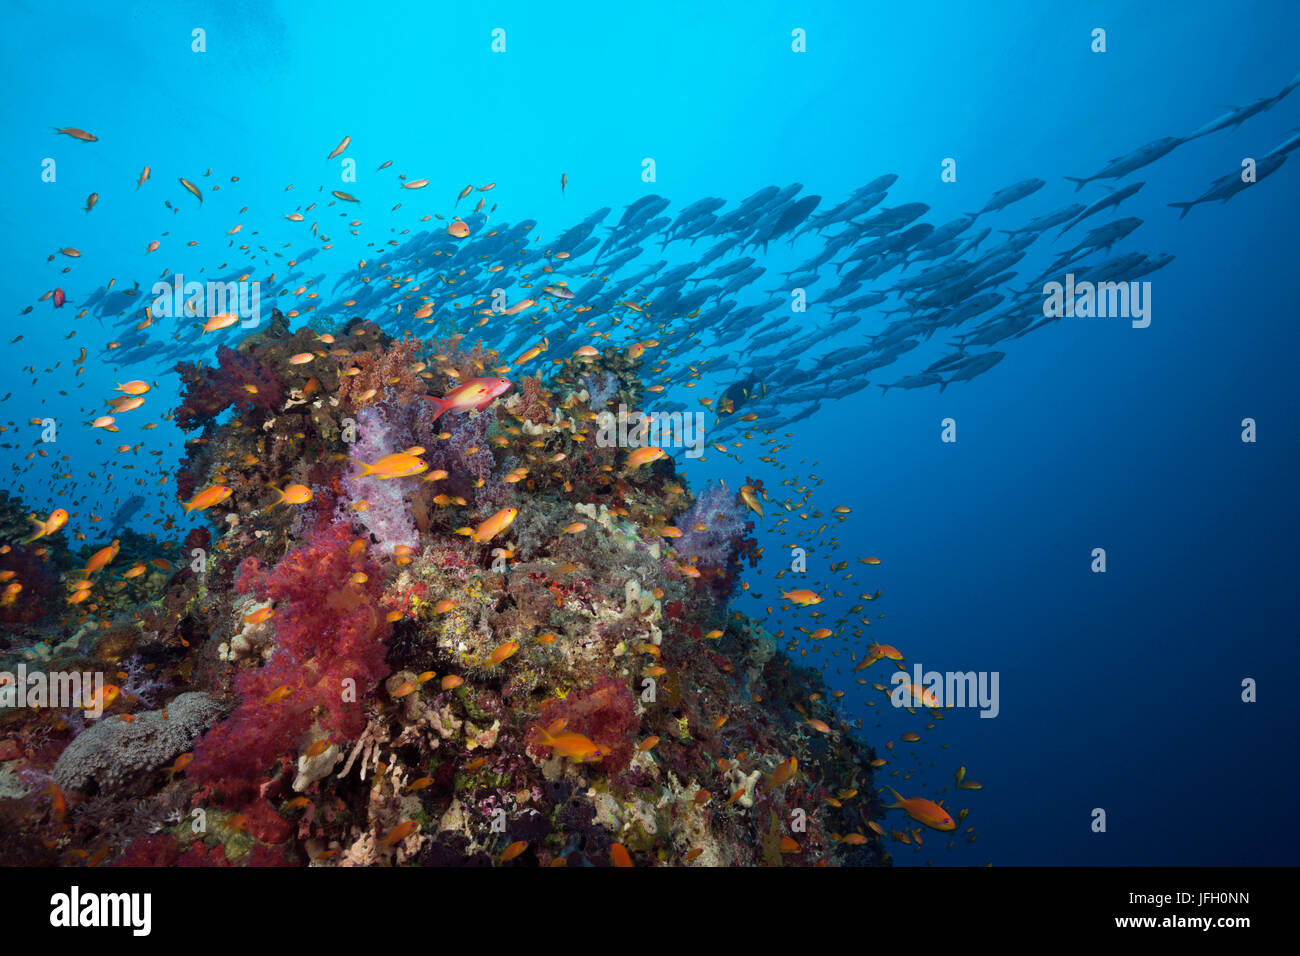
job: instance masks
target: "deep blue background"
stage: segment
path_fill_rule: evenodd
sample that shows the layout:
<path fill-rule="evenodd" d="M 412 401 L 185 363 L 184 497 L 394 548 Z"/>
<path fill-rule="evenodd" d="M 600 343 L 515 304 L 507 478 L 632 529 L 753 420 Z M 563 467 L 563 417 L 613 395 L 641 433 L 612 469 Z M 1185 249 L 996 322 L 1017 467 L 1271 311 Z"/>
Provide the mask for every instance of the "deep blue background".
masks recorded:
<path fill-rule="evenodd" d="M 996 188 L 1036 175 L 1049 187 L 981 224 L 1010 228 L 1066 203 L 1100 197 L 1065 183 L 1158 136 L 1186 134 L 1233 105 L 1277 92 L 1300 68 L 1286 37 L 1300 36 L 1300 6 L 1282 3 L 1088 4 L 1004 2 L 993 4 L 660 4 L 617 12 L 608 4 L 134 4 L 127 15 L 89 4 L 7 5 L 0 46 L 5 95 L 0 100 L 0 259 L 5 339 L 8 422 L 48 413 L 76 421 L 125 376 L 92 363 L 83 389 L 62 400 L 77 347 L 107 341 L 93 320 L 18 310 L 58 284 L 77 302 L 112 276 L 149 283 L 167 266 L 188 274 L 236 260 L 223 233 L 240 221 L 269 246 L 309 239 L 280 217 L 320 184 L 374 196 L 379 162 L 430 181 L 443 212 L 463 183 L 493 181 L 506 219 L 536 218 L 550 236 L 604 204 L 618 208 L 652 190 L 683 204 L 710 194 L 737 200 L 768 184 L 796 182 L 833 200 L 886 171 L 901 175 L 890 201 L 927 201 L 936 224 L 981 205 Z M 1300 158 L 1225 206 L 1199 206 L 1182 222 L 1165 203 L 1196 198 L 1211 181 L 1272 148 L 1300 121 L 1300 93 L 1267 114 L 1187 145 L 1132 177 L 1148 184 L 1121 212 L 1147 221 L 1121 249 L 1174 253 L 1177 261 L 1154 276 L 1154 320 L 1144 331 L 1117 320 L 1068 320 L 1005 346 L 1009 357 L 989 375 L 944 391 L 860 392 L 796 426 L 786 472 L 711 457 L 689 466 L 692 480 L 762 474 L 770 489 L 817 458 L 819 507 L 852 506 L 836 555 L 814 554 L 814 565 L 876 553 L 884 565 L 854 568 L 863 590 L 885 589 L 871 632 L 929 668 L 1001 672 L 1001 715 L 993 721 L 954 711 L 914 751 L 937 766 L 897 787 L 934 796 L 961 763 L 986 789 L 963 797 L 980 840 L 946 854 L 937 839 L 899 861 L 1104 864 L 1297 863 L 1294 622 L 1297 311 L 1294 302 Z M 878 731 L 861 688 L 830 671 L 877 745 L 924 720 L 892 712 Z M 387 215 L 387 198 L 362 203 L 370 240 L 415 225 L 422 206 Z M 58 443 L 76 472 L 97 468 L 106 454 L 75 426 Z M 238 174 L 241 188 L 207 194 L 201 211 L 174 183 L 212 167 L 216 183 Z M 95 483 L 73 526 L 133 491 L 136 476 Z M 25 461 L 4 453 L 34 506 L 56 466 Z M 767 606 L 789 535 L 765 534 L 764 576 L 753 579 Z M 338 186 L 324 157 L 346 133 L 362 179 Z M 363 250 L 341 231 L 321 269 L 349 269 Z M 117 441 L 164 447 L 177 433 L 124 430 Z M 90 128 L 101 140 L 89 146 L 50 133 L 51 125 Z M 68 244 L 84 252 L 66 276 L 46 256 Z M 18 368 L 64 366 L 29 388 Z M 926 364 L 916 358 L 876 376 L 885 384 Z M 1260 680 L 1259 703 L 1240 703 L 1242 678 Z M 508 30 L 508 54 L 490 53 L 491 28 Z M 939 183 L 939 161 L 957 158 L 958 182 Z M 1090 832 L 1091 808 L 1108 810 L 1109 833 Z M 208 30 L 208 53 L 190 53 L 191 28 Z M 808 53 L 790 53 L 791 28 L 808 30 Z M 1091 54 L 1089 32 L 1106 27 L 1109 52 Z M 1108 573 L 1089 573 L 1092 548 L 1107 549 Z M 1240 442 L 1243 417 L 1259 421 L 1259 443 Z M 881 324 L 873 317 L 834 345 L 852 344 Z M 58 160 L 58 183 L 40 183 L 40 161 Z M 939 442 L 939 422 L 957 420 L 958 443 Z M 658 183 L 640 181 L 645 156 L 657 159 Z M 162 250 L 146 260 L 144 246 L 167 230 Z M 102 197 L 94 213 L 80 211 L 91 190 Z M 154 181 L 133 191 L 146 162 Z M 791 615 L 771 627 L 811 622 Z"/>

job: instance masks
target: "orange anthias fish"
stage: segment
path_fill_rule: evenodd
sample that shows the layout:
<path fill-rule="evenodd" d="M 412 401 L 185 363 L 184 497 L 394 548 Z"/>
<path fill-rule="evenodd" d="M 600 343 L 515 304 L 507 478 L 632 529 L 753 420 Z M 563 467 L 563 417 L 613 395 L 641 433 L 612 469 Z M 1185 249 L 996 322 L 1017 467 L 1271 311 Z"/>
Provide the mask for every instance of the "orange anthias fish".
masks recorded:
<path fill-rule="evenodd" d="M 261 623 L 274 615 L 274 609 L 270 607 L 263 607 L 242 618 L 246 624 L 255 625 Z"/>
<path fill-rule="evenodd" d="M 383 841 L 382 845 L 386 847 L 390 847 L 404 840 L 419 828 L 419 823 L 414 820 L 409 820 L 394 828 Z"/>
<path fill-rule="evenodd" d="M 509 641 L 497 647 L 488 658 L 488 664 L 494 666 L 501 663 L 516 653 L 520 647 L 519 643 L 515 641 Z"/>
<path fill-rule="evenodd" d="M 238 321 L 238 316 L 232 313 L 219 313 L 209 318 L 202 327 L 204 335 L 208 332 L 215 331 L 232 326 Z"/>
<path fill-rule="evenodd" d="M 28 519 L 38 527 L 33 536 L 23 541 L 24 545 L 43 537 L 53 534 L 66 525 L 69 515 L 67 511 L 61 508 L 53 510 L 46 520 L 42 522 L 34 517 Z"/>
<path fill-rule="evenodd" d="M 537 727 L 539 745 L 551 748 L 554 752 L 577 762 L 592 762 L 601 760 L 605 754 L 605 749 L 584 735 L 570 731 L 563 731 L 556 723 L 551 728 Z M 553 735 L 550 730 L 556 731 Z"/>
<path fill-rule="evenodd" d="M 120 687 L 110 684 L 106 684 L 88 700 L 83 702 L 84 710 L 88 713 L 95 711 L 101 712 L 106 709 L 116 700 L 120 693 Z"/>
<path fill-rule="evenodd" d="M 86 576 L 99 570 L 112 562 L 118 553 L 120 546 L 119 539 L 114 539 L 111 544 L 95 553 L 81 573 Z"/>
<path fill-rule="evenodd" d="M 821 603 L 823 599 L 821 596 L 810 590 L 804 589 L 798 589 L 789 591 L 781 590 L 781 595 L 792 603 L 805 606 Z"/>
<path fill-rule="evenodd" d="M 543 352 L 549 347 L 549 338 L 544 338 L 541 342 L 522 353 L 516 360 L 514 364 L 519 365 L 525 364 L 535 358 Z"/>
<path fill-rule="evenodd" d="M 904 680 L 900 685 L 904 693 L 904 702 L 909 706 L 919 705 L 933 709 L 940 709 L 941 705 L 934 691 L 930 689 L 918 686 Z"/>
<path fill-rule="evenodd" d="M 362 472 L 355 477 L 371 476 L 380 479 L 393 479 L 416 476 L 428 470 L 428 465 L 413 448 L 408 450 L 389 455 L 372 464 L 350 459 L 363 468 Z"/>
<path fill-rule="evenodd" d="M 436 410 L 431 422 L 447 411 L 461 411 L 471 408 L 481 411 L 485 409 L 498 397 L 504 394 L 513 385 L 509 380 L 502 378 L 475 378 L 450 391 L 445 397 L 425 396 L 434 405 Z"/>
<path fill-rule="evenodd" d="M 789 782 L 796 774 L 799 767 L 796 756 L 791 756 L 788 760 L 778 764 L 771 775 L 766 775 L 768 780 L 768 791 L 772 790 Z"/>
<path fill-rule="evenodd" d="M 297 505 L 310 502 L 313 497 L 311 489 L 304 485 L 298 484 L 291 484 L 282 489 L 275 489 L 280 496 L 274 505 L 285 504 Z"/>
<path fill-rule="evenodd" d="M 172 777 L 184 771 L 187 766 L 194 760 L 194 753 L 187 752 L 178 756 L 172 766 L 167 770 Z"/>
<path fill-rule="evenodd" d="M 515 508 L 511 507 L 503 509 L 481 523 L 475 529 L 465 528 L 457 529 L 456 533 L 466 535 L 477 543 L 488 542 L 505 530 L 513 523 L 519 511 Z"/>
<path fill-rule="evenodd" d="M 939 831 L 953 831 L 957 825 L 950 815 L 939 805 L 923 798 L 903 798 L 890 787 L 886 787 L 896 800 L 894 804 L 886 805 L 886 809 L 902 809 L 915 820 Z"/>
<path fill-rule="evenodd" d="M 627 466 L 629 470 L 635 470 L 645 465 L 666 457 L 666 452 L 661 448 L 653 446 L 645 446 L 635 450 L 629 455 Z"/>
<path fill-rule="evenodd" d="M 613 843 L 611 846 L 611 862 L 614 867 L 621 868 L 631 868 L 634 864 L 626 847 L 620 843 Z"/>
<path fill-rule="evenodd" d="M 516 841 L 507 847 L 500 857 L 499 863 L 506 863 L 520 855 L 529 845 L 527 841 Z"/>
<path fill-rule="evenodd" d="M 191 500 L 183 505 L 186 513 L 196 510 L 203 510 L 225 501 L 231 496 L 232 490 L 229 486 L 219 485 L 213 485 L 202 491 Z"/>

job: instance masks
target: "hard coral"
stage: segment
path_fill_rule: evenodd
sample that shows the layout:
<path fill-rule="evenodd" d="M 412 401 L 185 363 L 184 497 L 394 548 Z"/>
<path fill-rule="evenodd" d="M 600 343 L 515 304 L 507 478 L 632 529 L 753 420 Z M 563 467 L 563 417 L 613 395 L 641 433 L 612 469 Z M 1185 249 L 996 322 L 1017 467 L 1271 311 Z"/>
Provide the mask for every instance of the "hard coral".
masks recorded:
<path fill-rule="evenodd" d="M 139 781 L 143 773 L 162 767 L 189 748 L 193 739 L 226 712 L 225 707 L 208 693 L 188 692 L 177 697 L 161 710 L 138 713 L 130 722 L 107 716 L 77 736 L 60 756 L 53 770 L 53 778 L 58 785 L 66 789 L 111 791 Z"/>

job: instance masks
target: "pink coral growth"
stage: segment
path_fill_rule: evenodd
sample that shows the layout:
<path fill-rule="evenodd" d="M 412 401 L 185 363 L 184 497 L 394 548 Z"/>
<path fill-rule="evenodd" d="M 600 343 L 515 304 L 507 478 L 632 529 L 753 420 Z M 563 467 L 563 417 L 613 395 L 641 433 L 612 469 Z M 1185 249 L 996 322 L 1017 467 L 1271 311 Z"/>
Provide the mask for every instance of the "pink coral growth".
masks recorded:
<path fill-rule="evenodd" d="M 381 605 L 380 569 L 358 549 L 353 549 L 347 527 L 341 525 L 314 533 L 303 547 L 288 554 L 269 573 L 248 560 L 241 565 L 236 590 L 275 602 L 276 648 L 264 667 L 240 673 L 235 682 L 241 702 L 229 719 L 211 729 L 195 747 L 195 760 L 188 773 L 201 785 L 212 784 L 230 799 L 246 799 L 260 784 L 268 767 L 292 753 L 301 737 L 316 719 L 336 743 L 358 735 L 364 727 L 363 699 L 387 673 L 384 642 L 392 631 Z M 355 681 L 355 694 L 346 693 L 345 680 Z M 353 577 L 361 572 L 367 579 L 359 584 Z"/>
<path fill-rule="evenodd" d="M 209 423 L 230 405 L 246 412 L 256 408 L 266 410 L 277 408 L 284 402 L 284 393 L 278 377 L 270 368 L 257 359 L 223 345 L 217 351 L 218 367 L 181 362 L 174 366 L 184 383 L 181 406 L 176 411 L 175 422 L 186 431 Z M 247 385 L 253 386 L 255 391 L 248 391 Z"/>

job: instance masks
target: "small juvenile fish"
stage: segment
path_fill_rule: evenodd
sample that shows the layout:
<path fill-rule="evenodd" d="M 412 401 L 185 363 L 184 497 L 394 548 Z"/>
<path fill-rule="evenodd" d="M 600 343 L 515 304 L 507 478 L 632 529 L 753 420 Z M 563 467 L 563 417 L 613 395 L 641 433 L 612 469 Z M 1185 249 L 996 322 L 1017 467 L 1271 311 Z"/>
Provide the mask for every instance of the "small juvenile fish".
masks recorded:
<path fill-rule="evenodd" d="M 516 841 L 508 846 L 499 859 L 499 863 L 505 863 L 517 857 L 526 850 L 529 845 L 527 841 Z"/>
<path fill-rule="evenodd" d="M 419 823 L 414 820 L 409 820 L 394 828 L 387 836 L 381 844 L 385 847 L 390 847 L 404 840 L 419 828 Z"/>
<path fill-rule="evenodd" d="M 340 142 L 331 153 L 327 156 L 327 160 L 335 158 L 346 150 L 350 143 L 350 136 L 344 136 Z"/>
<path fill-rule="evenodd" d="M 67 128 L 53 128 L 56 134 L 63 134 L 84 142 L 97 142 L 98 138 L 94 135 L 84 130 L 72 126 Z"/>

